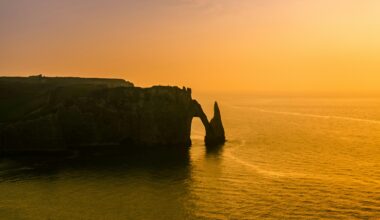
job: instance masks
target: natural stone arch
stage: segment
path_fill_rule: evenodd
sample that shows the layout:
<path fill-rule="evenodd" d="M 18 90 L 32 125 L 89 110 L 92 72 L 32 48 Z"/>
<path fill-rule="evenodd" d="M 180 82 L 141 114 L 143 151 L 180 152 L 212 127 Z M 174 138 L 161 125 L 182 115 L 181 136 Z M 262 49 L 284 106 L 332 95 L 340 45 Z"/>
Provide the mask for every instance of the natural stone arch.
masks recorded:
<path fill-rule="evenodd" d="M 215 101 L 214 108 L 214 114 L 213 118 L 209 121 L 200 104 L 195 100 L 193 100 L 193 117 L 196 117 L 200 118 L 205 128 L 205 142 L 206 146 L 210 146 L 222 144 L 225 142 L 225 134 L 224 129 L 221 118 L 220 110 L 218 105 Z"/>

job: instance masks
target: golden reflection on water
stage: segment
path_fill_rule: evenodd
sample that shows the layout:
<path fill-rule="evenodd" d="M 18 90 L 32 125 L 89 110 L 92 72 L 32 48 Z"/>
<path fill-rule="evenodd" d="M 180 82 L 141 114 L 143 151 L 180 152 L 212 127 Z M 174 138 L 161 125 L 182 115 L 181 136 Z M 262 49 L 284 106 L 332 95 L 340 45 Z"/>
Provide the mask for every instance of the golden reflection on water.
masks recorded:
<path fill-rule="evenodd" d="M 192 131 L 193 145 L 189 152 L 173 153 L 165 152 L 149 154 L 127 155 L 86 155 L 78 158 L 62 159 L 2 159 L 0 163 L 0 216 L 9 219 L 188 219 L 292 219 L 328 218 L 359 219 L 380 218 L 380 127 L 377 122 L 380 118 L 380 100 L 263 99 L 226 99 L 221 102 L 221 110 L 227 133 L 228 142 L 222 147 L 205 149 L 203 142 L 204 131 L 200 122 L 194 119 Z"/>

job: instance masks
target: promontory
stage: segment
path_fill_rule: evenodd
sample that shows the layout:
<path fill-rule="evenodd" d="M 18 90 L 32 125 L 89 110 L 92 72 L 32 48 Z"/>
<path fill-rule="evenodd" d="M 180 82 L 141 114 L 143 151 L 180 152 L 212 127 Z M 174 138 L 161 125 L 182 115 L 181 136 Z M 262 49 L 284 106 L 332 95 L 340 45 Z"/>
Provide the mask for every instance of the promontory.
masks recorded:
<path fill-rule="evenodd" d="M 225 135 L 219 108 L 216 101 L 214 107 L 214 117 L 209 121 L 200 104 L 192 98 L 191 89 L 165 86 L 154 86 L 150 88 L 135 87 L 132 83 L 121 79 L 78 78 L 74 77 L 46 77 L 39 75 L 28 77 L 0 77 L 0 153 L 35 152 L 45 151 L 49 152 L 70 150 L 87 146 L 105 146 L 116 145 L 126 148 L 141 148 L 145 147 L 158 148 L 162 147 L 177 148 L 185 148 L 191 145 L 190 135 L 192 119 L 196 116 L 200 118 L 205 128 L 206 133 L 205 140 L 206 146 L 212 146 L 219 145 L 225 142 Z"/>

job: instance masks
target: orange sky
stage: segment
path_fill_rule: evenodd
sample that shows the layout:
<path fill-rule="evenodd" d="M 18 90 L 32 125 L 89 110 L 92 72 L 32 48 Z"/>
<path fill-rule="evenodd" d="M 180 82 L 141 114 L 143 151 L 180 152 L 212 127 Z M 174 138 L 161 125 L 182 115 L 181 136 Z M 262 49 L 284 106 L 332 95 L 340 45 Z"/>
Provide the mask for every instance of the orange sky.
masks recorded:
<path fill-rule="evenodd" d="M 127 79 L 138 85 L 147 86 L 155 84 L 187 86 L 200 91 L 253 92 L 292 92 L 296 93 L 315 92 L 324 92 L 355 93 L 380 92 L 380 0 L 320 0 L 316 1 L 288 0 L 105 0 L 20 0 L 16 1 L 6 0 L 0 2 L 0 75 L 28 75 L 40 73 L 50 76 L 63 76 L 114 77 Z"/>

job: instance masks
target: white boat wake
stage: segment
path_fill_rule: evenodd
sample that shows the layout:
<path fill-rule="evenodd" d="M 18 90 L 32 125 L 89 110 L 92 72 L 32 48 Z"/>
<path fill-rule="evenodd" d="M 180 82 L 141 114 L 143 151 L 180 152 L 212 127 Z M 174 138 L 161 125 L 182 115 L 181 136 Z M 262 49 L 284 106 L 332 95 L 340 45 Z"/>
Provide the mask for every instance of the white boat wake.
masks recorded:
<path fill-rule="evenodd" d="M 227 151 L 229 152 L 224 152 L 224 156 L 230 159 L 236 163 L 240 164 L 254 171 L 259 174 L 270 177 L 275 178 L 280 178 L 301 179 L 305 179 L 323 181 L 328 181 L 334 183 L 338 182 L 341 183 L 345 183 L 349 182 L 362 185 L 371 185 L 375 184 L 376 185 L 380 184 L 380 181 L 372 179 L 373 180 L 363 180 L 348 178 L 340 176 L 323 175 L 319 174 L 311 173 L 310 174 L 294 172 L 281 172 L 270 170 L 264 169 L 259 166 L 253 164 L 239 158 L 232 153 L 235 151 Z M 233 149 L 239 148 L 244 146 L 246 142 L 241 140 L 241 144 Z"/>

